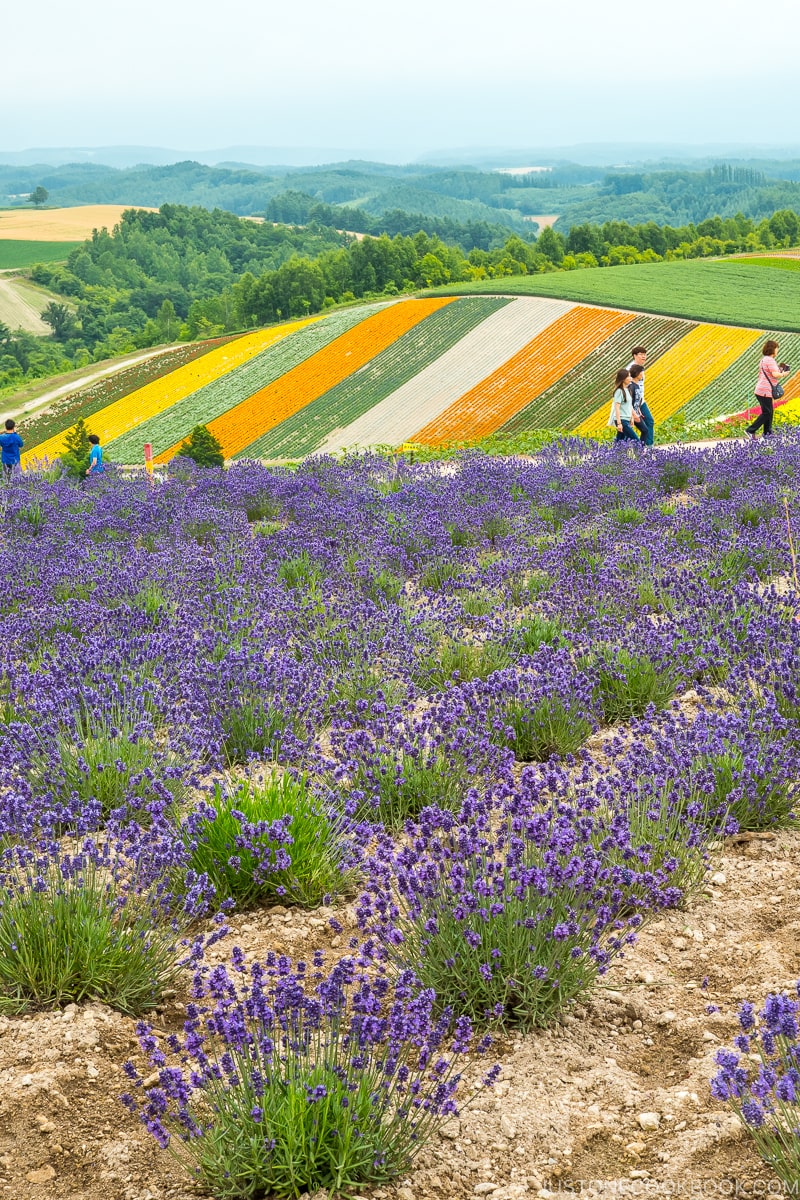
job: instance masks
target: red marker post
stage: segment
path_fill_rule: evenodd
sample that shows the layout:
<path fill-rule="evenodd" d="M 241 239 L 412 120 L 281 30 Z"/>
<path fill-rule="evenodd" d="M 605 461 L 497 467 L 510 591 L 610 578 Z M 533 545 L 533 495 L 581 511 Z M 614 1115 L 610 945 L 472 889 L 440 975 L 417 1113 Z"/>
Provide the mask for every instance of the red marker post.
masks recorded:
<path fill-rule="evenodd" d="M 144 443 L 144 451 L 145 467 L 149 481 L 153 483 L 153 468 L 154 470 L 152 447 L 152 443 Z"/>

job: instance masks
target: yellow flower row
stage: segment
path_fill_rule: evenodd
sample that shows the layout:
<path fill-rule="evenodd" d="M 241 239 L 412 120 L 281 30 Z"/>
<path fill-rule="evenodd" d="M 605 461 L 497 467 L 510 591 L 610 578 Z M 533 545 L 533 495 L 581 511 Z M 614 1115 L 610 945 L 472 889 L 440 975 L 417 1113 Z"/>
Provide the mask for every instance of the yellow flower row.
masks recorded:
<path fill-rule="evenodd" d="M 220 442 L 225 456 L 232 457 L 244 450 L 271 429 L 360 369 L 414 326 L 439 309 L 453 302 L 452 296 L 428 299 L 411 299 L 395 302 L 375 312 L 289 371 L 207 424 Z M 175 455 L 179 442 L 156 456 L 157 463 L 165 462 Z"/>
<path fill-rule="evenodd" d="M 738 359 L 746 349 L 763 336 L 761 331 L 716 325 L 701 324 L 697 326 L 646 369 L 646 400 L 655 420 L 661 422 L 676 412 Z M 609 389 L 609 395 L 595 412 L 577 427 L 578 433 L 592 433 L 601 430 L 608 420 L 612 395 Z"/>
<path fill-rule="evenodd" d="M 101 444 L 106 444 L 172 406 L 203 387 L 244 364 L 265 349 L 300 328 L 319 318 L 313 317 L 242 336 L 155 380 L 101 409 L 87 420 L 90 429 L 99 436 Z M 23 456 L 22 465 L 54 459 L 64 450 L 65 431 L 52 437 Z"/>

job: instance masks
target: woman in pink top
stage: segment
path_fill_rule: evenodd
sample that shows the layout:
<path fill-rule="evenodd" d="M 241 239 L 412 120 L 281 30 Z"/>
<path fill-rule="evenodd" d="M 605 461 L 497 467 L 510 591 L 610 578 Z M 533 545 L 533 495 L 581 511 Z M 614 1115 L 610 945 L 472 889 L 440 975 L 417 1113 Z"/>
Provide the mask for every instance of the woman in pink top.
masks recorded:
<path fill-rule="evenodd" d="M 772 386 L 790 372 L 781 368 L 775 359 L 780 343 L 768 339 L 763 348 L 755 394 L 760 404 L 761 412 L 752 424 L 747 427 L 746 433 L 753 436 L 763 427 L 764 436 L 772 434 L 773 414 L 773 399 Z"/>

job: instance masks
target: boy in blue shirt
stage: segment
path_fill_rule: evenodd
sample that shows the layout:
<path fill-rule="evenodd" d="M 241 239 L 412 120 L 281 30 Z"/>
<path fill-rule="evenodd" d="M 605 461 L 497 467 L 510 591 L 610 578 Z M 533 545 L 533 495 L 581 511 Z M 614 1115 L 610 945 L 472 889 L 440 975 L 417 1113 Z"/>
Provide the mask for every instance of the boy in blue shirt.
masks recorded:
<path fill-rule="evenodd" d="M 5 479 L 9 482 L 14 468 L 20 466 L 20 452 L 24 444 L 22 439 L 16 431 L 14 420 L 9 418 L 5 422 L 5 430 L 0 436 L 0 456 Z"/>
<path fill-rule="evenodd" d="M 90 434 L 88 439 L 91 445 L 89 460 L 89 466 L 86 472 L 87 477 L 88 475 L 104 473 L 103 459 L 99 436 L 95 434 Z"/>

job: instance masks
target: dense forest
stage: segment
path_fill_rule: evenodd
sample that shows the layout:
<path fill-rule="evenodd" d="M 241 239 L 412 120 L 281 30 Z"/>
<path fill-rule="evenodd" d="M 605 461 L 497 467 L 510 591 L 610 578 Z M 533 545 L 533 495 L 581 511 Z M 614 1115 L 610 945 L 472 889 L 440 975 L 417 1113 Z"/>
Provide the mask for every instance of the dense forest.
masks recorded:
<path fill-rule="evenodd" d="M 342 212 L 294 190 L 276 198 L 270 212 L 298 223 L 282 224 L 240 218 L 225 212 L 165 204 L 158 212 L 128 210 L 114 231 L 98 230 L 62 264 L 34 266 L 31 277 L 59 296 L 43 313 L 54 334 L 45 340 L 0 326 L 0 388 L 16 387 L 26 378 L 37 378 L 139 348 L 173 341 L 207 337 L 321 311 L 340 304 L 445 284 L 555 271 L 721 255 L 797 244 L 800 239 L 800 217 L 792 210 L 781 210 L 757 223 L 743 214 L 679 226 L 617 221 L 574 225 L 566 235 L 545 227 L 536 239 L 530 226 L 525 237 L 482 223 L 445 222 L 440 235 L 435 221 L 428 228 L 366 236 L 342 231 L 324 222 L 338 219 Z M 412 230 L 419 218 L 400 212 L 394 218 L 397 227 Z M 352 225 L 358 225 L 360 210 L 354 208 Z"/>
<path fill-rule="evenodd" d="M 51 204 L 115 203 L 159 207 L 166 203 L 222 209 L 240 215 L 268 215 L 285 193 L 302 193 L 321 205 L 338 209 L 340 216 L 325 223 L 362 232 L 383 232 L 388 214 L 409 213 L 427 222 L 434 220 L 464 224 L 486 222 L 522 234 L 534 216 L 558 215 L 557 229 L 565 233 L 575 224 L 617 221 L 682 225 L 741 213 L 757 221 L 781 208 L 800 208 L 800 161 L 785 162 L 719 163 L 700 170 L 690 164 L 602 167 L 560 162 L 541 163 L 541 169 L 526 174 L 464 168 L 348 162 L 309 168 L 264 168 L 241 164 L 212 167 L 189 161 L 166 166 L 144 166 L 122 169 L 86 163 L 55 167 L 0 167 L 0 200 L 18 204 L 39 185 L 48 191 Z M 363 228 L 353 223 L 352 210 L 362 213 Z M 385 229 L 390 233 L 416 230 Z"/>

